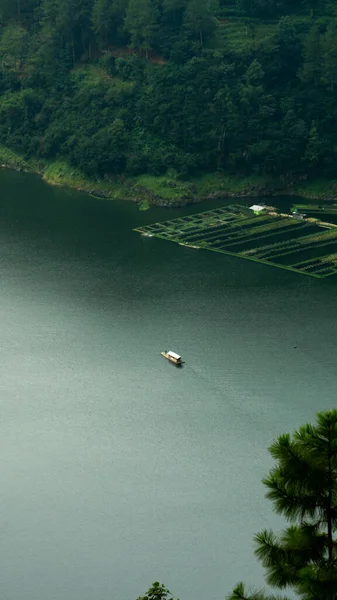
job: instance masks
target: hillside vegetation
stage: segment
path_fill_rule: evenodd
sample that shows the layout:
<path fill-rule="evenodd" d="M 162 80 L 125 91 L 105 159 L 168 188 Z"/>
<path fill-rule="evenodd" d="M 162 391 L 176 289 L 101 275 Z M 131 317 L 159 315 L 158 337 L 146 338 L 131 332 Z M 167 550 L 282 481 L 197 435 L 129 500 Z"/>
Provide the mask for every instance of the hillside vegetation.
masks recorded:
<path fill-rule="evenodd" d="M 167 177 L 169 184 L 213 173 L 244 177 L 264 177 L 285 182 L 316 178 L 334 179 L 337 154 L 337 8 L 335 2 L 320 0 L 156 0 L 0 0 L 0 144 L 37 164 L 61 163 L 92 180 L 110 181 L 137 178 Z"/>

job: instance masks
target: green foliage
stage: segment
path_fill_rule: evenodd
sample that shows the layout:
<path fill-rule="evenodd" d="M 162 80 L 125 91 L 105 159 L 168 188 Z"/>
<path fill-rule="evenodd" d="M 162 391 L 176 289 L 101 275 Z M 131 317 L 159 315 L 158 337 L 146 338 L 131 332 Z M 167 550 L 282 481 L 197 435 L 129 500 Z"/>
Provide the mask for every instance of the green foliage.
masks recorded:
<path fill-rule="evenodd" d="M 2 70 L 13 70 L 18 76 L 22 67 L 22 63 L 27 52 L 28 42 L 28 38 L 29 38 L 27 30 L 20 25 L 12 24 L 5 29 L 0 38 L 0 53 L 2 66 Z"/>
<path fill-rule="evenodd" d="M 152 47 L 158 28 L 157 24 L 159 13 L 156 0 L 130 0 L 126 13 L 125 24 L 126 29 L 130 36 L 130 42 L 132 46 L 140 50 L 144 49 L 147 53 Z"/>
<path fill-rule="evenodd" d="M 187 2 L 189 0 L 163 0 L 163 10 L 168 13 L 173 13 L 175 18 L 176 18 L 177 12 L 178 12 L 186 8 Z"/>
<path fill-rule="evenodd" d="M 71 167 L 66 163 L 61 161 L 56 161 L 49 164 L 43 169 L 43 178 L 47 181 L 56 185 L 63 185 L 68 182 L 72 182 L 76 181 L 81 182 L 83 179 L 83 174 L 78 170 Z"/>
<path fill-rule="evenodd" d="M 0 165 L 5 166 L 19 170 L 29 170 L 31 169 L 30 165 L 26 162 L 22 156 L 14 152 L 3 146 L 0 146 Z"/>
<path fill-rule="evenodd" d="M 159 583 L 160 582 L 155 582 L 144 596 L 138 598 L 138 600 L 173 600 L 173 597 L 170 592 L 164 585 Z"/>
<path fill-rule="evenodd" d="M 307 84 L 315 86 L 319 85 L 322 75 L 322 59 L 323 47 L 322 49 L 323 42 L 322 35 L 319 26 L 314 26 L 310 31 L 306 37 L 304 47 L 304 59 L 301 74 L 302 80 Z"/>
<path fill-rule="evenodd" d="M 228 596 L 227 600 L 289 600 L 282 596 L 277 596 L 269 594 L 265 594 L 264 592 L 253 592 L 252 594 L 247 592 L 243 584 L 241 583 L 236 586 L 231 595 Z"/>
<path fill-rule="evenodd" d="M 200 42 L 200 46 L 202 47 L 206 38 L 211 36 L 215 32 L 216 23 L 211 11 L 210 4 L 202 0 L 188 0 L 184 16 L 184 24 L 187 31 L 197 38 Z"/>
<path fill-rule="evenodd" d="M 255 553 L 266 570 L 266 581 L 272 586 L 280 589 L 290 587 L 304 600 L 337 600 L 337 564 L 335 555 L 337 522 L 337 410 L 317 414 L 317 424 L 303 426 L 291 436 L 289 434 L 281 435 L 271 447 L 270 452 L 276 464 L 264 481 L 268 490 L 266 497 L 273 502 L 275 511 L 291 523 L 278 537 L 271 531 L 266 530 L 256 535 L 255 539 L 256 549 Z M 265 594 L 246 595 L 243 584 L 239 585 L 228 600 L 245 599 L 249 600 L 273 598 Z"/>
<path fill-rule="evenodd" d="M 324 78 L 330 87 L 333 92 L 337 82 L 337 18 L 332 19 L 327 28 L 324 41 Z"/>
<path fill-rule="evenodd" d="M 92 25 L 93 31 L 97 38 L 98 44 L 103 48 L 107 46 L 110 43 L 116 42 L 121 36 L 121 30 L 125 16 L 127 4 L 126 0 L 94 0 L 92 11 Z"/>
<path fill-rule="evenodd" d="M 146 211 L 150 209 L 150 206 L 148 201 L 144 200 L 139 204 L 139 210 L 142 211 Z"/>
<path fill-rule="evenodd" d="M 303 176 L 334 178 L 337 155 L 337 110 L 336 105 L 337 59 L 335 6 L 319 0 L 213 0 L 61 0 L 0 0 L 1 33 L 0 40 L 0 142 L 29 156 L 55 161 L 62 160 L 93 178 L 120 174 L 165 176 L 166 171 L 173 168 L 181 180 L 197 173 L 225 172 L 241 177 L 258 175 L 293 181 Z"/>

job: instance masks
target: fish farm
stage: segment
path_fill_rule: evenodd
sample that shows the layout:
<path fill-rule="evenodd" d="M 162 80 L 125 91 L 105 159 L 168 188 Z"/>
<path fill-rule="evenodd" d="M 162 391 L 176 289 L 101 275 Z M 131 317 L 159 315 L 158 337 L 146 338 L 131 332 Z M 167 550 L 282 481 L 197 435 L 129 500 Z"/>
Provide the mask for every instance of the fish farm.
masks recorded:
<path fill-rule="evenodd" d="M 154 237 L 177 243 L 188 248 L 204 249 L 251 260 L 318 278 L 323 278 L 337 273 L 337 225 L 298 214 L 290 214 L 279 213 L 274 207 L 258 207 L 259 213 L 249 208 L 236 204 L 192 215 L 156 223 L 133 229 L 147 237 Z"/>

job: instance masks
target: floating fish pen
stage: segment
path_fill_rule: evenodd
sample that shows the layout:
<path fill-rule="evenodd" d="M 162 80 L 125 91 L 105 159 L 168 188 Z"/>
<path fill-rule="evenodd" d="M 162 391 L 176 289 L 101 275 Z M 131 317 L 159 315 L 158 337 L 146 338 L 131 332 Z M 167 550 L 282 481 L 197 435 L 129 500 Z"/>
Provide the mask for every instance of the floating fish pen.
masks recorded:
<path fill-rule="evenodd" d="M 297 204 L 292 207 L 292 210 L 306 213 L 307 215 L 311 214 L 332 215 L 337 215 L 337 204 L 333 203 L 329 204 L 325 203 L 324 205 L 306 204 Z"/>
<path fill-rule="evenodd" d="M 305 218 L 298 219 L 290 215 L 280 214 L 269 206 L 257 214 L 245 206 L 233 205 L 161 222 L 138 228 L 134 230 L 150 237 L 155 237 L 174 242 L 187 247 L 204 249 L 252 260 L 318 278 L 326 277 L 337 273 L 337 227 L 325 228 L 320 227 L 320 222 L 315 219 Z"/>

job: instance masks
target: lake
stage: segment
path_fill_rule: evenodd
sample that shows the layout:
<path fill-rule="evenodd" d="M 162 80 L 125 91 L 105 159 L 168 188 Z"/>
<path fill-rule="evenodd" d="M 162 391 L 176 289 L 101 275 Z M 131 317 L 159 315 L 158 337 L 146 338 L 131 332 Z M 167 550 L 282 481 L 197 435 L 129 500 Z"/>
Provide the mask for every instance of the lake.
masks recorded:
<path fill-rule="evenodd" d="M 133 227 L 222 205 L 218 202 L 172 210 L 156 208 L 140 213 L 136 204 L 95 199 L 85 194 L 49 187 L 33 175 L 1 171 L 0 228 L 1 258 L 0 318 L 1 488 L 0 586 L 3 600 L 135 600 L 156 580 L 163 581 L 180 600 L 223 600 L 240 579 L 261 588 L 264 574 L 253 555 L 253 535 L 261 529 L 283 525 L 265 498 L 261 480 L 272 464 L 267 449 L 277 435 L 314 420 L 316 412 L 336 406 L 336 277 L 319 280 L 232 257 L 187 248 L 132 232 Z M 186 363 L 180 371 L 159 355 L 165 348 L 181 353 Z"/>

